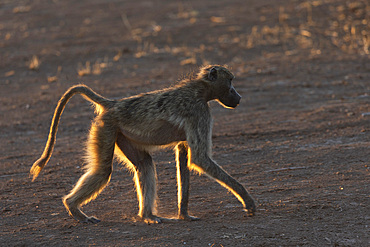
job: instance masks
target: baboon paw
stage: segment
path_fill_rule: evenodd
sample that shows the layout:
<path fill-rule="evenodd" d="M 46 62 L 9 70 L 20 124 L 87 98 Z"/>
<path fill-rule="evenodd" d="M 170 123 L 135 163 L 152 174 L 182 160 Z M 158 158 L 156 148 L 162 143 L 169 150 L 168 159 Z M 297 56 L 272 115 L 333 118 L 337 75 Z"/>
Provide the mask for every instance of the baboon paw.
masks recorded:
<path fill-rule="evenodd" d="M 102 221 L 92 216 L 91 217 L 87 217 L 86 219 L 81 222 L 85 223 L 89 223 L 96 224 Z"/>
<path fill-rule="evenodd" d="M 179 219 L 181 220 L 190 221 L 199 221 L 200 219 L 200 218 L 192 216 L 185 214 L 187 215 L 179 215 Z"/>

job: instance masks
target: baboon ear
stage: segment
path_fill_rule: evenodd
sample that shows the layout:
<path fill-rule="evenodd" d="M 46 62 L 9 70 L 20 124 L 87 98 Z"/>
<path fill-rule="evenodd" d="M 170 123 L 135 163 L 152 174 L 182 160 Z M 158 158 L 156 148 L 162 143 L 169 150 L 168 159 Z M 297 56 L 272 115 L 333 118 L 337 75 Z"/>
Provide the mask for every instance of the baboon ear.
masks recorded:
<path fill-rule="evenodd" d="M 213 67 L 210 71 L 208 75 L 208 79 L 211 81 L 213 81 L 217 80 L 217 70 Z"/>

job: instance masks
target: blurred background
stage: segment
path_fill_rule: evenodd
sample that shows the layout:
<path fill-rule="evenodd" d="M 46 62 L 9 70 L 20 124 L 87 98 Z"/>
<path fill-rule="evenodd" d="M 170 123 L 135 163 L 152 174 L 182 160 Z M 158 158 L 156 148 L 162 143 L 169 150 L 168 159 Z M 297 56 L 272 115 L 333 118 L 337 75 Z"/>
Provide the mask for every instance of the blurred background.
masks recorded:
<path fill-rule="evenodd" d="M 363 59 L 369 57 L 369 18 L 370 6 L 368 1 L 337 1 L 331 0 L 278 2 L 274 1 L 169 1 L 164 0 L 144 1 L 57 1 L 9 1 L 3 0 L 0 4 L 0 46 L 1 50 L 0 79 L 6 82 L 37 78 L 42 75 L 45 84 L 72 83 L 83 78 L 86 83 L 97 79 L 122 84 L 127 81 L 114 79 L 113 73 L 120 73 L 122 78 L 147 79 L 145 74 L 150 73 L 151 80 L 168 81 L 176 80 L 179 73 L 185 73 L 204 64 L 229 64 L 239 76 L 273 73 L 283 64 L 286 72 L 296 70 L 299 62 L 330 58 L 335 63 L 350 55 Z M 310 68 L 315 75 L 316 68 Z"/>

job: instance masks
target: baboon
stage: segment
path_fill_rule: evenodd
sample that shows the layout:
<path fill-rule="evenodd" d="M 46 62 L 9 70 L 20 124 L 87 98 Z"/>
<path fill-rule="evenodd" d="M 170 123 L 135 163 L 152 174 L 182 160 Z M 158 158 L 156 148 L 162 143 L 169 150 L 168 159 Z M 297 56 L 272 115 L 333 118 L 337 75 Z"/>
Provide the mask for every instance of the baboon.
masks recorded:
<path fill-rule="evenodd" d="M 212 121 L 208 101 L 215 100 L 228 109 L 238 107 L 241 97 L 234 88 L 232 84 L 234 76 L 227 68 L 216 65 L 202 67 L 195 78 L 184 80 L 176 85 L 163 90 L 155 91 L 117 100 L 113 100 L 102 97 L 84 85 L 77 85 L 69 88 L 59 101 L 54 113 L 46 146 L 42 155 L 32 166 L 30 173 L 34 180 L 50 159 L 56 139 L 56 134 L 61 115 L 69 99 L 76 94 L 80 94 L 86 99 L 94 104 L 97 115 L 92 124 L 87 144 L 86 171 L 69 194 L 63 198 L 63 202 L 70 215 L 80 222 L 99 223 L 99 219 L 88 216 L 81 211 L 82 206 L 95 198 L 109 182 L 112 171 L 112 163 L 114 155 L 133 171 L 139 205 L 139 216 L 147 223 L 161 223 L 167 219 L 154 215 L 156 195 L 156 168 L 149 153 L 157 148 L 168 147 L 175 147 L 177 168 L 178 198 L 178 219 L 189 220 L 199 219 L 188 214 L 189 182 L 189 170 L 195 170 L 206 174 L 231 191 L 243 205 L 248 215 L 253 215 L 256 209 L 254 201 L 245 188 L 211 159 L 211 149 Z"/>

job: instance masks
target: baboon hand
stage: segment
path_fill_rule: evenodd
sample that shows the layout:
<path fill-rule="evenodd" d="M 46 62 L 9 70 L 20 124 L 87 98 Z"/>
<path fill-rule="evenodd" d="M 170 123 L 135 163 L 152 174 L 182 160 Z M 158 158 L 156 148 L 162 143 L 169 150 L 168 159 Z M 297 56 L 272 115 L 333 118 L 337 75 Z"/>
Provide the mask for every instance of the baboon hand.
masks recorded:
<path fill-rule="evenodd" d="M 247 216 L 254 216 L 255 214 L 256 208 L 255 204 L 253 200 L 252 200 L 248 202 L 244 209 L 244 210 L 247 214 Z"/>

